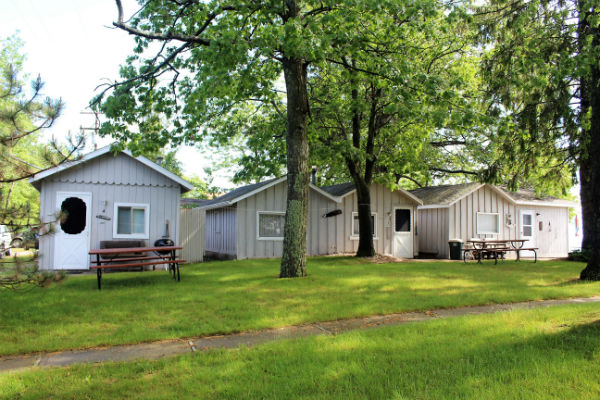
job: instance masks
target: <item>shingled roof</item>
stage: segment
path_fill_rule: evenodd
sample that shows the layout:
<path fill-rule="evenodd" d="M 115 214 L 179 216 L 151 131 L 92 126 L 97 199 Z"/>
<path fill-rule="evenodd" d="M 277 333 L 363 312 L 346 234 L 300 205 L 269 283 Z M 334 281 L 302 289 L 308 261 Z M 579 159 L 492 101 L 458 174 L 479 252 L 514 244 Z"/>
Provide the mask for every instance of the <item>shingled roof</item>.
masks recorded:
<path fill-rule="evenodd" d="M 260 182 L 239 187 L 221 196 L 211 200 L 205 202 L 200 205 L 200 207 L 206 207 L 211 206 L 217 204 L 230 202 L 256 190 L 257 190 L 274 182 L 283 179 L 281 178 L 274 178 L 264 181 Z"/>
<path fill-rule="evenodd" d="M 432 186 L 416 189 L 409 191 L 414 195 L 421 199 L 426 206 L 432 205 L 447 206 L 451 205 L 457 201 L 483 186 L 485 184 L 477 183 L 462 183 L 464 184 Z M 490 185 L 489 186 L 513 201 L 515 204 L 530 204 L 551 205 L 572 207 L 576 205 L 574 202 L 549 196 L 538 197 L 534 190 L 526 189 L 520 189 L 514 192 L 509 190 L 505 187 L 501 187 Z"/>
<path fill-rule="evenodd" d="M 322 186 L 321 189 L 329 193 L 334 196 L 343 196 L 348 193 L 354 190 L 355 186 L 353 182 L 349 182 L 345 183 L 327 186 Z"/>
<path fill-rule="evenodd" d="M 426 187 L 410 190 L 411 193 L 421 199 L 425 205 L 449 205 L 460 199 L 480 187 L 481 183 L 465 183 L 463 184 L 434 186 Z"/>

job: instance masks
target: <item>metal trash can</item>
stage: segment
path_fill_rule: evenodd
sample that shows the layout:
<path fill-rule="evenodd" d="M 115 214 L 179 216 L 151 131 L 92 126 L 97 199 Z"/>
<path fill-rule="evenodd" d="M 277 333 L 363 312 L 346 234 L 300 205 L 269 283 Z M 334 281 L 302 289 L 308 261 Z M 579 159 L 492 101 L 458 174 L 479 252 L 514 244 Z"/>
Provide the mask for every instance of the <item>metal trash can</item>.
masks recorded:
<path fill-rule="evenodd" d="M 450 259 L 455 260 L 461 260 L 462 258 L 462 251 L 463 243 L 461 239 L 451 239 L 450 241 L 449 239 L 450 255 Z"/>

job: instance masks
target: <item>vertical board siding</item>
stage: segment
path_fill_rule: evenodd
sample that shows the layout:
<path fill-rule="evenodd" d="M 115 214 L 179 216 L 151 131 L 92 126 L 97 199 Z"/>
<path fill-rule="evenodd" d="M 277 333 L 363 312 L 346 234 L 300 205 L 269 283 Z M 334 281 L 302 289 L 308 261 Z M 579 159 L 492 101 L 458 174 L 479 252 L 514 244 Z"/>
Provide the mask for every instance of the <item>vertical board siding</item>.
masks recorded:
<path fill-rule="evenodd" d="M 285 212 L 287 188 L 285 181 L 277 184 L 238 202 L 227 218 L 223 218 L 223 223 L 232 226 L 232 235 L 227 242 L 217 242 L 214 238 L 213 220 L 225 209 L 211 210 L 206 211 L 206 251 L 221 252 L 235 250 L 235 254 L 238 259 L 253 258 L 270 258 L 282 256 L 283 240 L 257 240 L 257 212 L 264 211 Z M 316 255 L 354 253 L 358 246 L 358 240 L 352 238 L 352 213 L 358 210 L 356 193 L 352 193 L 344 198 L 341 203 L 337 203 L 315 191 L 310 189 L 307 234 L 307 255 Z M 411 208 L 414 220 L 416 216 L 416 206 L 414 201 L 401 192 L 391 192 L 381 185 L 371 185 L 372 211 L 377 213 L 377 239 L 374 243 L 378 254 L 391 254 L 392 250 L 393 227 L 392 216 L 394 206 Z M 342 214 L 325 219 L 325 214 L 336 209 L 342 210 Z M 238 245 L 232 248 L 228 243 L 233 241 L 235 235 Z M 413 241 L 415 254 L 419 245 L 415 237 Z"/>
<path fill-rule="evenodd" d="M 520 235 L 521 229 L 521 224 L 520 211 L 526 210 L 533 211 L 534 215 L 534 242 L 536 247 L 538 247 L 538 257 L 568 257 L 568 221 L 569 219 L 568 208 L 564 207 L 546 207 L 533 205 L 531 206 L 517 206 L 515 224 L 518 226 L 515 234 Z M 529 256 L 531 252 L 524 252 L 524 256 Z M 542 224 L 542 230 L 538 229 L 540 221 Z"/>
<path fill-rule="evenodd" d="M 390 191 L 382 185 L 371 184 L 371 211 L 377 214 L 377 238 L 374 242 L 375 251 L 379 254 L 392 255 L 393 227 L 393 213 L 395 207 L 403 207 L 411 209 L 413 221 L 413 228 L 412 233 L 415 234 L 414 226 L 418 226 L 416 209 L 416 205 L 414 201 L 400 191 Z M 353 253 L 357 251 L 359 242 L 357 237 L 352 237 L 352 213 L 358 211 L 357 196 L 355 192 L 343 198 L 343 214 L 335 218 L 343 217 L 343 232 L 341 236 L 344 243 L 344 250 L 340 253 Z M 418 252 L 419 245 L 417 237 L 413 236 L 413 254 Z"/>
<path fill-rule="evenodd" d="M 166 221 L 169 221 L 169 236 L 177 243 L 179 227 L 178 222 L 180 187 L 161 187 L 145 186 L 141 187 L 117 184 L 72 183 L 45 181 L 42 185 L 43 206 L 40 211 L 42 223 L 54 223 L 61 204 L 56 204 L 56 193 L 60 191 L 65 192 L 90 192 L 92 196 L 91 222 L 90 237 L 90 249 L 100 248 L 100 241 L 109 240 L 118 240 L 113 238 L 114 208 L 114 203 L 140 203 L 149 204 L 150 209 L 149 222 L 149 238 L 145 240 L 147 245 L 151 245 L 165 234 Z M 40 269 L 53 269 L 54 249 L 54 234 L 48 234 L 40 237 L 40 253 L 45 252 L 40 258 Z M 110 218 L 110 220 L 101 219 L 97 216 L 104 216 Z"/>
<path fill-rule="evenodd" d="M 180 211 L 180 227 L 179 234 L 180 240 L 179 242 L 183 249 L 181 254 L 183 259 L 190 263 L 202 262 L 203 260 L 205 245 L 205 236 L 206 214 L 204 210 L 198 209 L 190 209 L 182 208 Z"/>
<path fill-rule="evenodd" d="M 418 230 L 417 234 L 418 248 L 418 252 L 421 253 L 433 255 L 438 258 L 447 258 L 449 253 L 448 242 L 449 238 L 448 233 L 448 209 L 444 208 L 436 208 L 434 209 L 422 209 L 418 211 Z"/>
<path fill-rule="evenodd" d="M 540 215 L 535 218 L 536 245 L 539 249 L 538 253 L 539 257 L 566 257 L 568 253 L 568 207 L 518 206 L 489 186 L 484 186 L 459 200 L 448 208 L 428 209 L 420 209 L 418 219 L 420 226 L 418 238 L 420 251 L 424 253 L 437 253 L 440 258 L 449 258 L 448 240 L 457 238 L 466 241 L 474 238 L 481 239 L 520 239 L 520 210 L 531 210 Z M 478 234 L 477 229 L 477 212 L 499 213 L 499 234 Z M 544 222 L 543 229 L 539 231 L 539 221 Z M 514 253 L 509 253 L 508 257 L 514 257 Z"/>
<path fill-rule="evenodd" d="M 236 220 L 237 211 L 235 207 L 225 207 L 219 209 L 207 210 L 205 214 L 205 250 L 211 252 L 222 254 L 235 257 L 236 255 Z"/>
<path fill-rule="evenodd" d="M 148 246 L 165 234 L 165 224 L 169 221 L 169 236 L 179 245 L 179 207 L 181 191 L 180 185 L 131 157 L 121 153 L 115 157 L 111 153 L 48 177 L 41 182 L 40 192 L 40 218 L 43 223 L 55 223 L 60 204 L 56 204 L 56 192 L 88 192 L 92 194 L 90 238 L 90 249 L 99 248 L 100 241 L 113 240 L 114 203 L 140 203 L 149 204 L 150 209 L 149 222 L 149 238 L 145 240 Z M 54 235 L 51 233 L 40 237 L 40 269 L 54 269 Z M 101 219 L 99 216 L 110 218 L 110 220 Z"/>

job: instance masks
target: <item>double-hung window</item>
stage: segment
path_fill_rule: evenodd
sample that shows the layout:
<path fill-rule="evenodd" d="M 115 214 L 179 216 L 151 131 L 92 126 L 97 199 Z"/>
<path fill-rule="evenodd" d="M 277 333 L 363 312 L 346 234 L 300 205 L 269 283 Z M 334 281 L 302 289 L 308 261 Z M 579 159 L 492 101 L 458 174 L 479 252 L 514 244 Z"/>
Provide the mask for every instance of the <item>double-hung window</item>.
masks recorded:
<path fill-rule="evenodd" d="M 149 204 L 115 203 L 114 208 L 113 238 L 149 239 Z"/>
<path fill-rule="evenodd" d="M 352 215 L 352 234 L 351 238 L 355 239 L 359 237 L 359 219 L 358 212 L 353 212 Z M 377 238 L 377 214 L 372 212 L 371 217 L 371 225 L 373 236 L 373 238 Z"/>
<path fill-rule="evenodd" d="M 283 240 L 284 232 L 285 212 L 259 211 L 257 214 L 257 239 L 262 240 Z"/>

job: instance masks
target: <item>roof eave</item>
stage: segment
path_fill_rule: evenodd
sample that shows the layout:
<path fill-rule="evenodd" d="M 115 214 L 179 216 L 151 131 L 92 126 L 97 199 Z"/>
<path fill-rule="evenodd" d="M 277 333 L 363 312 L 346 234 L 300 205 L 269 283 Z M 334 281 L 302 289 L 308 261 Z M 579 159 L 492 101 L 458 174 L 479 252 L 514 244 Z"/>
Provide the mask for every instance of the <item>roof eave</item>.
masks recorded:
<path fill-rule="evenodd" d="M 309 187 L 316 191 L 316 192 L 329 199 L 337 203 L 341 203 L 343 198 L 346 195 L 340 196 L 335 196 L 329 193 L 315 185 L 311 183 L 309 183 Z"/>

